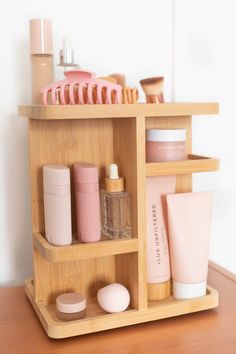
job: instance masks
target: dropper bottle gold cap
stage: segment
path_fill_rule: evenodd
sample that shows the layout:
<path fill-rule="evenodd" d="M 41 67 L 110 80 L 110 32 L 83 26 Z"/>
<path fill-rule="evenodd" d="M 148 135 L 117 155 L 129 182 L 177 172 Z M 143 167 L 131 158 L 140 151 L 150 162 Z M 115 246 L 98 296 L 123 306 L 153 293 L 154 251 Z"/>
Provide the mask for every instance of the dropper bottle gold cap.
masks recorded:
<path fill-rule="evenodd" d="M 119 177 L 118 172 L 118 167 L 117 165 L 113 163 L 114 164 L 110 164 L 109 169 L 109 178 L 105 178 L 105 188 L 107 192 L 120 192 L 124 191 L 124 179 L 123 177 Z"/>

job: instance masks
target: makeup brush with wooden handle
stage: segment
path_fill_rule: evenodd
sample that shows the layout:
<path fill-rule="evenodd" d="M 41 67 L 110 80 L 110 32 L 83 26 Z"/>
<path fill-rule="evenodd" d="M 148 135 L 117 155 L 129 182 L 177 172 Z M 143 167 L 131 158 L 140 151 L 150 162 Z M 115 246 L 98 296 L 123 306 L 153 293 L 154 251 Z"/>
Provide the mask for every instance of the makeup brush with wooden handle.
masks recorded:
<path fill-rule="evenodd" d="M 148 78 L 140 80 L 140 83 L 145 94 L 147 103 L 164 103 L 163 89 L 164 85 L 164 77 L 150 77 L 152 78 Z"/>

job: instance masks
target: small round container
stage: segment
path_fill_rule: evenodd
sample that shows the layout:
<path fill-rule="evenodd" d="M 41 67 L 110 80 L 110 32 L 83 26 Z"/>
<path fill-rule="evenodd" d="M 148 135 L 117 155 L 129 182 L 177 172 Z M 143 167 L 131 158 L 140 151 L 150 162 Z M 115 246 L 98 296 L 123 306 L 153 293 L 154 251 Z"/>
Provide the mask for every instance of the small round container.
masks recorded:
<path fill-rule="evenodd" d="M 146 162 L 157 162 L 174 161 L 178 161 L 187 159 L 186 133 L 185 129 L 151 129 L 146 131 Z"/>
<path fill-rule="evenodd" d="M 59 319 L 63 321 L 70 321 L 77 320 L 83 318 L 86 314 L 86 301 L 85 297 L 81 294 L 74 292 L 69 292 L 58 296 L 56 299 L 56 314 Z"/>

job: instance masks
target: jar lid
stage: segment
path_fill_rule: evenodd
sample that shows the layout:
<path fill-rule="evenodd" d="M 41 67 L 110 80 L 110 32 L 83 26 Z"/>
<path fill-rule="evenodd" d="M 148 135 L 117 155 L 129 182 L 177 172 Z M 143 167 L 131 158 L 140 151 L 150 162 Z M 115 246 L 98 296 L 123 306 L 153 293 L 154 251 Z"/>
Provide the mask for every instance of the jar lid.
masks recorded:
<path fill-rule="evenodd" d="M 146 130 L 146 141 L 151 141 L 168 142 L 185 141 L 186 139 L 186 129 L 150 129 Z"/>
<path fill-rule="evenodd" d="M 68 313 L 74 313 L 83 311 L 86 307 L 86 300 L 85 296 L 79 293 L 73 292 L 68 292 L 70 293 L 66 293 L 59 295 L 56 299 L 56 307 L 59 312 Z"/>

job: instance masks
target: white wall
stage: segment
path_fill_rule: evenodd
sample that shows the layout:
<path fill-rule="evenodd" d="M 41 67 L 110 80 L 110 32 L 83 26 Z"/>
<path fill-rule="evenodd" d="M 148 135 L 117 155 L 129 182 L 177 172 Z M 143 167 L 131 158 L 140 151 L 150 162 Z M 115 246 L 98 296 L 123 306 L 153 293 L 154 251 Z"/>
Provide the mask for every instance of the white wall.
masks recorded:
<path fill-rule="evenodd" d="M 232 190 L 235 174 L 233 164 L 234 132 L 233 79 L 235 75 L 235 53 L 232 49 L 233 41 L 232 35 L 235 31 L 234 19 L 236 11 L 233 0 L 150 0 L 144 1 L 126 0 L 70 0 L 70 8 L 63 2 L 42 0 L 39 2 L 10 0 L 4 4 L 4 12 L 0 23 L 1 43 L 4 53 L 0 55 L 4 93 L 0 98 L 0 163 L 2 167 L 0 177 L 0 228 L 1 232 L 0 247 L 0 285 L 10 285 L 20 283 L 24 278 L 32 273 L 31 234 L 28 165 L 27 119 L 17 117 L 17 104 L 30 102 L 30 68 L 28 42 L 28 19 L 35 17 L 47 17 L 53 19 L 55 39 L 54 51 L 57 55 L 63 34 L 70 34 L 81 66 L 96 72 L 101 75 L 116 71 L 126 73 L 129 85 L 136 85 L 140 78 L 155 75 L 164 75 L 166 79 L 166 98 L 170 100 L 173 88 L 176 100 L 189 101 L 208 100 L 221 100 L 221 118 L 194 118 L 194 152 L 219 156 L 222 160 L 222 171 L 218 174 L 205 174 L 195 177 L 196 189 L 213 189 L 215 193 L 215 204 L 212 239 L 211 258 L 222 265 L 235 272 L 233 223 L 234 197 L 236 189 Z M 231 38 L 230 43 L 226 45 L 226 37 Z"/>
<path fill-rule="evenodd" d="M 220 117 L 194 117 L 193 142 L 193 152 L 221 158 L 221 172 L 204 174 L 194 174 L 194 190 L 213 190 L 215 198 L 213 218 L 210 258 L 236 274 L 236 230 L 235 226 L 236 196 L 236 166 L 235 162 L 236 140 L 235 136 L 236 122 L 235 88 L 236 70 L 236 48 L 235 44 L 236 22 L 236 2 L 232 0 L 176 0 L 175 23 L 175 73 L 174 84 L 175 100 L 180 101 L 186 100 L 201 101 L 220 101 Z"/>

